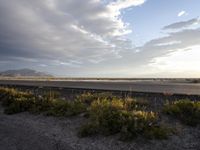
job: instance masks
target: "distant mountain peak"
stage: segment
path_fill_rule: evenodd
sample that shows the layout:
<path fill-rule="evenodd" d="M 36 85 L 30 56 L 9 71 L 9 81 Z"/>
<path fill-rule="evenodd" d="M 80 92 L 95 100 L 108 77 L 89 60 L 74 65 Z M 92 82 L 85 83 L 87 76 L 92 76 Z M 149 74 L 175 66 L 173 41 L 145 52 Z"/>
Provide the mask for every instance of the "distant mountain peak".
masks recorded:
<path fill-rule="evenodd" d="M 22 68 L 24 69 L 11 70 L 7 70 L 2 72 L 0 72 L 0 76 L 9 77 L 53 77 L 53 76 L 47 73 L 42 72 L 26 68 Z"/>

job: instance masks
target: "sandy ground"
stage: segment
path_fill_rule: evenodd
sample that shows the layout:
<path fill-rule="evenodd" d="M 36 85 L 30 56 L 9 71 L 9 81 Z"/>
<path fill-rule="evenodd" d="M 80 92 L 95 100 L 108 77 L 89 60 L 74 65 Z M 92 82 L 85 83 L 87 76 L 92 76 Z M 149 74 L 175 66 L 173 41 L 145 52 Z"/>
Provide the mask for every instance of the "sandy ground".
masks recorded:
<path fill-rule="evenodd" d="M 109 137 L 98 136 L 87 138 L 78 138 L 76 134 L 77 134 L 77 128 L 87 120 L 83 117 L 79 116 L 78 117 L 64 118 L 60 118 L 48 117 L 41 115 L 34 115 L 27 113 L 23 113 L 12 115 L 7 115 L 3 114 L 3 109 L 4 108 L 0 107 L 0 150 L 162 150 L 200 150 L 200 127 L 192 128 L 184 126 L 179 125 L 181 132 L 177 135 L 172 136 L 167 140 L 146 140 L 142 138 L 138 138 L 130 142 L 122 142 L 118 140 L 118 136 L 107 136 Z M 172 124 L 176 124 L 174 121 Z"/>

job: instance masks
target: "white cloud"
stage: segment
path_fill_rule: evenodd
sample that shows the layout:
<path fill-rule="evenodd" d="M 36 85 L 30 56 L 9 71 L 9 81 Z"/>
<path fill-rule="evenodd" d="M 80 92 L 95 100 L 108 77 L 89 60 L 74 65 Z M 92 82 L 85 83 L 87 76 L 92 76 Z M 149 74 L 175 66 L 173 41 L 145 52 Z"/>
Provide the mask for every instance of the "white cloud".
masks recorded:
<path fill-rule="evenodd" d="M 180 44 L 182 42 L 180 41 L 169 41 L 171 42 L 167 42 L 155 44 L 155 46 L 167 46 L 176 44 Z"/>
<path fill-rule="evenodd" d="M 183 10 L 184 11 L 180 11 L 177 15 L 179 17 L 188 15 L 188 13 L 187 12 Z"/>
<path fill-rule="evenodd" d="M 200 18 L 198 17 L 196 18 L 194 18 L 186 21 L 182 21 L 174 23 L 171 24 L 163 27 L 164 30 L 173 29 L 177 29 L 190 28 L 194 26 L 200 25 Z"/>
<path fill-rule="evenodd" d="M 200 50 L 199 52 L 200 45 L 196 46 L 189 47 L 186 49 L 183 48 L 172 53 L 168 56 L 161 57 L 155 58 L 151 64 L 149 65 L 154 68 L 155 68 L 155 70 L 162 72 L 165 74 L 169 72 L 173 72 L 176 77 L 192 77 L 190 76 L 197 77 L 198 79 L 200 72 L 200 68 L 198 67 L 200 64 L 199 55 L 200 57 Z"/>
<path fill-rule="evenodd" d="M 118 0 L 115 2 L 111 2 L 109 5 L 109 7 L 112 7 L 112 9 L 119 11 L 119 10 L 127 8 L 134 6 L 137 6 L 142 4 L 146 1 L 144 0 Z"/>
<path fill-rule="evenodd" d="M 104 3 L 99 0 L 26 0 L 0 0 L 0 61 L 0 67 L 5 69 L 9 66 L 16 67 L 26 67 L 30 68 L 36 66 L 48 71 L 52 70 L 58 74 L 76 76 L 101 75 L 110 76 L 131 76 L 141 71 L 147 72 L 146 65 L 156 58 L 165 56 L 180 49 L 186 49 L 200 43 L 200 28 L 193 28 L 200 24 L 199 18 L 194 18 L 190 20 L 174 23 L 164 27 L 163 29 L 176 29 L 171 33 L 167 33 L 167 36 L 158 38 L 147 42 L 142 46 L 133 48 L 131 40 L 126 39 L 124 35 L 132 31 L 128 28 L 128 24 L 121 19 L 121 10 L 143 4 L 145 0 L 119 0 L 111 2 L 108 0 Z"/>
<path fill-rule="evenodd" d="M 47 67 L 47 65 L 45 64 L 39 64 L 40 67 Z"/>
<path fill-rule="evenodd" d="M 118 27 L 118 30 L 115 30 L 112 34 L 115 36 L 119 36 L 131 33 L 132 31 L 128 29 L 127 30 L 128 22 L 127 24 L 123 22 L 121 18 L 120 17 L 122 8 L 123 9 L 130 8 L 130 7 L 142 5 L 145 1 L 146 0 L 117 0 L 117 1 L 109 3 L 107 6 L 108 10 L 109 10 L 109 14 L 106 15 L 108 16 L 115 22 Z"/>
<path fill-rule="evenodd" d="M 10 59 L 14 57 L 23 58 L 33 58 L 43 60 L 43 59 L 54 60 L 58 59 L 62 62 L 69 60 L 84 62 L 100 62 L 111 57 L 118 58 L 119 56 L 119 51 L 123 51 L 120 45 L 124 43 L 123 35 L 127 34 L 131 32 L 128 28 L 127 24 L 120 19 L 120 10 L 130 7 L 140 5 L 145 1 L 143 0 L 119 0 L 115 2 L 104 4 L 99 0 L 42 0 L 10 0 L 8 1 L 0 0 L 0 17 L 2 21 L 0 23 L 0 34 L 1 59 Z"/>

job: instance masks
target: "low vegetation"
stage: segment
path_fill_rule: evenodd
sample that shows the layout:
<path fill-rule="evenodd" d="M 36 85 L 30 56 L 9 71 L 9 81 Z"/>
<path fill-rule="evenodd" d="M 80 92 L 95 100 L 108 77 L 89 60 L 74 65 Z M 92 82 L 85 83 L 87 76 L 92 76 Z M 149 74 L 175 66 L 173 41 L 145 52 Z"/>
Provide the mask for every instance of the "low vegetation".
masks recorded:
<path fill-rule="evenodd" d="M 200 83 L 200 79 L 194 79 L 190 82 L 193 83 Z"/>
<path fill-rule="evenodd" d="M 78 132 L 79 137 L 84 137 L 91 136 L 97 134 L 105 135 L 106 136 L 115 134 L 119 134 L 121 140 L 129 140 L 134 138 L 138 136 L 143 136 L 150 139 L 154 138 L 157 139 L 166 139 L 171 132 L 170 128 L 164 126 L 160 124 L 160 118 L 159 114 L 151 111 L 147 111 L 148 102 L 144 100 L 137 100 L 129 97 L 125 98 L 121 98 L 114 96 L 110 93 L 84 93 L 76 97 L 75 101 L 69 101 L 60 99 L 59 93 L 53 92 L 45 92 L 41 95 L 37 95 L 31 92 L 24 92 L 14 89 L 4 88 L 0 88 L 0 100 L 5 108 L 5 114 L 13 114 L 27 111 L 33 113 L 41 113 L 47 115 L 59 117 L 63 117 L 72 116 L 80 114 L 87 114 L 88 120 L 86 124 L 82 125 Z M 165 107 L 170 110 L 169 106 Z M 171 113 L 166 110 L 165 108 L 165 112 Z"/>
<path fill-rule="evenodd" d="M 164 139 L 167 138 L 170 133 L 167 127 L 161 126 L 159 123 L 158 114 L 141 110 L 139 110 L 140 106 L 143 106 L 141 107 L 142 109 L 145 103 L 129 99 L 127 100 L 115 99 L 109 100 L 105 99 L 99 100 L 93 101 L 90 106 L 88 110 L 89 110 L 90 122 L 84 125 L 80 128 L 78 136 L 82 137 L 89 136 L 96 134 L 109 135 L 116 134 L 120 133 L 120 139 L 123 140 L 129 140 L 134 138 L 140 135 L 142 135 L 148 138 Z"/>
<path fill-rule="evenodd" d="M 84 93 L 80 95 L 77 96 L 76 99 L 77 100 L 85 104 L 90 105 L 93 101 L 105 99 L 111 100 L 116 98 L 118 97 L 114 96 L 110 93 L 109 92 L 95 93 L 85 92 L 87 93 Z"/>
<path fill-rule="evenodd" d="M 78 101 L 74 101 L 72 102 L 61 100 L 58 98 L 58 94 L 53 92 L 46 92 L 45 91 L 43 95 L 35 95 L 31 93 L 27 92 L 22 92 L 15 89 L 1 88 L 0 89 L 2 105 L 5 107 L 5 113 L 8 114 L 13 114 L 28 111 L 32 113 L 43 113 L 47 115 L 60 116 L 68 116 L 80 114 L 86 110 L 86 106 L 82 103 Z"/>
<path fill-rule="evenodd" d="M 164 107 L 163 112 L 169 115 L 178 119 L 187 125 L 195 126 L 199 124 L 200 124 L 200 102 L 196 102 L 188 100 L 178 100 L 180 101 L 175 101 L 171 103 L 166 104 Z"/>

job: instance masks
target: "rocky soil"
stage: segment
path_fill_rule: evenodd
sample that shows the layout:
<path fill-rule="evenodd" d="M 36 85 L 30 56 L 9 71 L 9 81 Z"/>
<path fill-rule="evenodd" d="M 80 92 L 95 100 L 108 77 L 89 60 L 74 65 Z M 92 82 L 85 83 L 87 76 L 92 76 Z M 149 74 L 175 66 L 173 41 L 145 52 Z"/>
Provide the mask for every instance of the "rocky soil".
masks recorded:
<path fill-rule="evenodd" d="M 87 121 L 85 117 L 79 116 L 67 118 L 61 118 L 49 117 L 41 115 L 34 115 L 27 113 L 23 113 L 12 115 L 4 115 L 2 106 L 0 109 L 0 150 L 162 150 L 196 150 L 200 149 L 200 127 L 195 128 L 184 126 L 176 122 L 171 122 L 174 127 L 175 125 L 179 132 L 179 133 L 170 137 L 166 140 L 147 140 L 141 137 L 138 138 L 129 142 L 123 142 L 118 140 L 118 135 L 105 137 L 101 136 L 97 136 L 88 138 L 77 138 L 77 128 L 86 121 Z"/>

